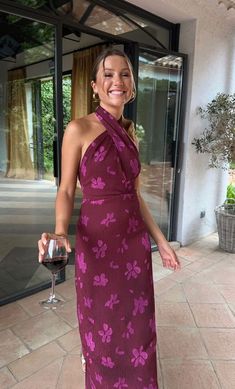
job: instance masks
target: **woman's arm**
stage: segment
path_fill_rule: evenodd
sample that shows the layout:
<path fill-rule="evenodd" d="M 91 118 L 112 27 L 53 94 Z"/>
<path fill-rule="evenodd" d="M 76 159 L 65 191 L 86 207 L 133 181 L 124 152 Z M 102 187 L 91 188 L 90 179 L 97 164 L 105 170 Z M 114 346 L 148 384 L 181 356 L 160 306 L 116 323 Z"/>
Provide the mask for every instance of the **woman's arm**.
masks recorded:
<path fill-rule="evenodd" d="M 77 121 L 71 121 L 67 127 L 63 138 L 62 151 L 62 171 L 61 182 L 57 194 L 55 208 L 55 235 L 62 235 L 66 237 L 66 248 L 68 252 L 72 251 L 67 236 L 68 228 L 74 204 L 74 198 L 77 180 L 78 166 L 81 158 L 80 129 Z M 46 243 L 52 234 L 47 232 L 41 234 L 41 238 L 38 242 L 39 254 L 39 261 L 42 262 L 44 256 Z"/>
<path fill-rule="evenodd" d="M 151 214 L 147 205 L 141 195 L 140 190 L 140 186 L 139 175 L 136 180 L 136 190 L 139 202 L 141 214 L 147 227 L 149 233 L 157 245 L 160 254 L 163 262 L 163 266 L 169 268 L 176 270 L 180 268 L 180 263 L 174 251 L 171 247 L 169 243 L 166 239 L 159 227 L 155 222 Z"/>
<path fill-rule="evenodd" d="M 71 121 L 67 127 L 64 135 L 62 147 L 62 158 L 61 181 L 58 191 L 56 199 L 55 211 L 56 215 L 55 233 L 59 235 L 67 235 L 68 228 L 74 205 L 74 200 L 75 192 L 77 181 L 77 176 L 78 168 L 81 156 L 81 147 L 79 133 L 79 127 L 76 121 Z"/>

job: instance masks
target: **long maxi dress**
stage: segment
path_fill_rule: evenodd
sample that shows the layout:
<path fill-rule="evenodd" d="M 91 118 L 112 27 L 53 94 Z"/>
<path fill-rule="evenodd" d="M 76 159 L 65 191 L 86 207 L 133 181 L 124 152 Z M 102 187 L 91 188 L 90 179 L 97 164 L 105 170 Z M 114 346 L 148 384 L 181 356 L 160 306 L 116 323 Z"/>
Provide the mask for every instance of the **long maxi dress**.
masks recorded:
<path fill-rule="evenodd" d="M 105 129 L 90 145 L 83 156 L 79 169 L 79 178 L 83 194 L 83 198 L 77 225 L 76 245 L 75 278 L 77 297 L 77 309 L 80 335 L 82 344 L 82 351 L 86 361 L 85 389 L 158 389 L 157 377 L 155 313 L 150 241 L 146 226 L 141 215 L 135 187 L 135 179 L 140 172 L 140 164 L 136 147 L 125 130 L 112 115 L 99 106 L 95 113 Z"/>

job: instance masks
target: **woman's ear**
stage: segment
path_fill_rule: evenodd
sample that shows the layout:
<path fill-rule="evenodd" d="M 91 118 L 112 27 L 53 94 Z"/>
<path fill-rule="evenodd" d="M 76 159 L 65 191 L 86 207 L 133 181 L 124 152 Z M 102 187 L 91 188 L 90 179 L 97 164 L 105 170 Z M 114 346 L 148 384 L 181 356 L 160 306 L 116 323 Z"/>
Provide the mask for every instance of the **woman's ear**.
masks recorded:
<path fill-rule="evenodd" d="M 91 86 L 93 90 L 94 93 L 97 93 L 97 90 L 96 85 L 94 81 L 91 81 Z"/>

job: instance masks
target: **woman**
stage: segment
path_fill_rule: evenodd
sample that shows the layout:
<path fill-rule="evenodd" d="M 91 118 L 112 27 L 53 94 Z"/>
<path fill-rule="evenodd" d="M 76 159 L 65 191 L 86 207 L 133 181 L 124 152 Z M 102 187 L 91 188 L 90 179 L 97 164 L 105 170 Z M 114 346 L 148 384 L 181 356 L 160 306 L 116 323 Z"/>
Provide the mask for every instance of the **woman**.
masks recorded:
<path fill-rule="evenodd" d="M 77 308 L 80 334 L 82 343 L 82 350 L 86 365 L 86 389 L 100 388 L 105 389 L 117 388 L 142 389 L 157 389 L 156 350 L 156 337 L 151 252 L 149 233 L 157 244 L 164 266 L 175 270 L 179 269 L 180 265 L 175 253 L 154 221 L 140 193 L 139 182 L 140 165 L 136 140 L 132 123 L 123 117 L 124 105 L 135 97 L 135 86 L 131 64 L 124 53 L 115 49 L 108 49 L 100 54 L 95 64 L 91 85 L 95 94 L 99 95 L 100 105 L 94 113 L 70 122 L 65 132 L 62 150 L 62 178 L 56 201 L 56 234 L 66 236 L 73 207 L 77 176 L 78 174 L 83 194 L 83 200 L 77 225 L 76 248 L 76 274 Z M 39 242 L 39 260 L 43 260 L 44 246 L 49 235 L 45 233 Z M 70 247 L 67 239 L 68 252 Z"/>

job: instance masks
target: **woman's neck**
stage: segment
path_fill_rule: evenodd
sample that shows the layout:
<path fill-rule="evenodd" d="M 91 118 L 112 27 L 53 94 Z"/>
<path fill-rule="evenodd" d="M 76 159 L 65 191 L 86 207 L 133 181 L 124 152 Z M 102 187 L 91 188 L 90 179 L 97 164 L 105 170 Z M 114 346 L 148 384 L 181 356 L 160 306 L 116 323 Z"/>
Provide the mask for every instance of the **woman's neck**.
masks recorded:
<path fill-rule="evenodd" d="M 115 117 L 118 122 L 121 123 L 122 123 L 123 115 L 124 106 L 119 107 L 111 106 L 107 106 L 101 102 L 100 105 L 100 106 L 108 112 L 114 117 Z"/>

